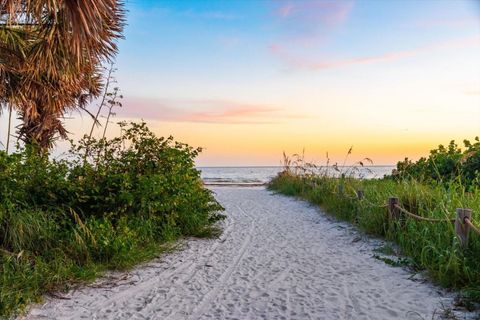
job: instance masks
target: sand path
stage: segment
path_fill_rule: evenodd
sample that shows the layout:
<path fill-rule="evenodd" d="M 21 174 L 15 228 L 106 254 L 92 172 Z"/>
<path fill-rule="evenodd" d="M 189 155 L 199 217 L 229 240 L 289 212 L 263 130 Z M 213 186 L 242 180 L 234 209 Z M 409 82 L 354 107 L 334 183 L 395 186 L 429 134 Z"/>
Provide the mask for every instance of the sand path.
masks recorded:
<path fill-rule="evenodd" d="M 401 268 L 394 268 L 372 257 L 374 247 L 381 242 L 362 236 L 346 224 L 331 219 L 306 203 L 272 193 L 261 188 L 214 188 L 218 200 L 225 206 L 228 217 L 224 224 L 224 234 L 217 240 L 187 240 L 185 249 L 164 256 L 160 259 L 131 271 L 126 278 L 110 288 L 86 287 L 68 294 L 69 300 L 48 298 L 43 305 L 36 305 L 26 317 L 30 319 L 270 319 L 432 319 L 432 315 L 440 310 L 442 304 L 451 304 L 451 298 L 435 287 L 423 281 L 411 280 L 411 274 Z"/>

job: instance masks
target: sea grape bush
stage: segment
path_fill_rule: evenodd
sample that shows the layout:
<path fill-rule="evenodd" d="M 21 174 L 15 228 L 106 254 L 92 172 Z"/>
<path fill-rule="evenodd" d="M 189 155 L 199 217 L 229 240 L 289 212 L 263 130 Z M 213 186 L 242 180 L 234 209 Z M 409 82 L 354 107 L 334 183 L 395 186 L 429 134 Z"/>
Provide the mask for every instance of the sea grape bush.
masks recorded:
<path fill-rule="evenodd" d="M 194 166 L 194 159 L 201 150 L 174 141 L 172 137 L 166 138 L 158 138 L 147 128 L 145 123 L 122 123 L 123 132 L 122 136 L 110 140 L 85 137 L 72 147 L 68 158 L 63 160 L 50 160 L 47 155 L 37 153 L 32 147 L 10 155 L 0 152 L 0 203 L 10 203 L 19 208 L 59 209 L 73 210 L 82 218 L 107 216 L 114 220 L 127 215 L 148 218 L 154 217 L 163 219 L 165 223 L 171 220 L 169 216 L 180 218 L 187 213 L 207 221 L 217 220 L 220 207 L 213 197 L 210 191 L 204 188 L 200 179 L 199 172 Z"/>
<path fill-rule="evenodd" d="M 476 137 L 473 143 L 468 140 L 463 141 L 464 146 L 463 150 L 452 140 L 448 146 L 441 145 L 436 149 L 430 151 L 430 155 L 427 158 L 423 157 L 415 162 L 407 158 L 403 161 L 398 162 L 396 168 L 391 177 L 398 179 L 412 178 L 426 182 L 438 182 L 447 184 L 453 181 L 459 182 L 471 189 L 471 188 L 480 186 L 480 138 Z"/>
<path fill-rule="evenodd" d="M 121 124 L 123 135 L 112 140 L 85 138 L 72 148 L 73 167 L 69 178 L 82 193 L 81 197 L 72 197 L 72 203 L 80 212 L 99 217 L 108 214 L 113 220 L 119 216 L 133 214 L 144 217 L 163 219 L 165 223 L 179 219 L 185 219 L 184 215 L 187 214 L 200 220 L 213 221 L 219 218 L 217 213 L 220 207 L 213 197 L 210 191 L 204 188 L 200 179 L 199 172 L 194 166 L 194 159 L 201 150 L 193 148 L 185 144 L 174 141 L 172 137 L 158 138 L 147 128 L 145 123 Z M 184 228 L 183 223 L 179 223 L 178 228 Z"/>
<path fill-rule="evenodd" d="M 18 311 L 20 307 L 38 298 L 42 293 L 67 283 L 92 277 L 99 269 L 131 267 L 135 262 L 155 256 L 159 250 L 159 244 L 185 235 L 198 236 L 210 236 L 218 233 L 214 223 L 223 218 L 222 209 L 213 196 L 212 192 L 204 187 L 193 161 L 201 150 L 174 141 L 172 137 L 164 138 L 155 136 L 144 123 L 120 123 L 121 136 L 111 139 L 96 139 L 86 136 L 74 145 L 64 159 L 54 160 L 33 146 L 28 146 L 9 155 L 0 150 L 0 275 L 0 317 Z"/>

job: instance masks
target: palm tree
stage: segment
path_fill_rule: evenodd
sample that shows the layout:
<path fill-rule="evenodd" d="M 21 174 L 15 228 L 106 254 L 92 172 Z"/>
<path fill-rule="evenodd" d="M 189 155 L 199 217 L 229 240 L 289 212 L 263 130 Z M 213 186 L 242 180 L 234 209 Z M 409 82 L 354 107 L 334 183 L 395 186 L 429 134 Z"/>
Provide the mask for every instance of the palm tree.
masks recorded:
<path fill-rule="evenodd" d="M 31 144 L 36 144 L 45 151 L 52 146 L 54 136 L 66 137 L 67 132 L 61 121 L 65 112 L 74 109 L 84 109 L 91 99 L 99 96 L 102 90 L 102 77 L 101 64 L 113 58 L 117 51 L 116 39 L 121 38 L 124 21 L 124 13 L 123 2 L 116 0 L 0 0 L 0 103 L 4 106 L 11 106 L 17 111 L 22 121 L 18 134 L 23 140 Z"/>

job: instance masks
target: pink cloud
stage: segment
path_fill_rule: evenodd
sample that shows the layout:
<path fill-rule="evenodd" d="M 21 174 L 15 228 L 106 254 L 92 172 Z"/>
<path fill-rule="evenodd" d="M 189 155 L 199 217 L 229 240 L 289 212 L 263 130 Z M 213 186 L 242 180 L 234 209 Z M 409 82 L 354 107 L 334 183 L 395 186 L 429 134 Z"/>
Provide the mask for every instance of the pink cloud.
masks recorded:
<path fill-rule="evenodd" d="M 265 105 L 252 104 L 220 100 L 172 100 L 154 99 L 130 97 L 124 99 L 124 107 L 117 112 L 120 117 L 130 117 L 152 119 L 163 121 L 178 122 L 189 122 L 206 123 L 253 124 L 276 123 L 288 119 L 299 118 L 303 118 L 303 116 L 284 113 L 282 109 Z"/>
<path fill-rule="evenodd" d="M 219 123 L 228 122 L 226 123 L 253 122 L 264 121 L 273 115 L 273 117 L 278 117 L 280 109 L 266 106 L 258 105 L 241 104 L 229 102 L 223 102 L 211 101 L 212 105 L 217 105 L 217 108 L 215 108 L 198 112 L 193 112 L 188 114 L 183 117 L 183 121 L 196 122 Z"/>
<path fill-rule="evenodd" d="M 295 7 L 293 4 L 289 3 L 289 4 L 282 5 L 281 7 L 277 8 L 276 12 L 280 17 L 285 18 L 289 16 Z"/>
<path fill-rule="evenodd" d="M 314 46 L 323 45 L 347 20 L 354 6 L 354 1 L 350 0 L 327 0 L 307 1 L 297 0 L 289 1 L 281 0 L 275 2 L 275 8 L 273 9 L 274 21 L 277 30 L 280 30 L 280 34 L 273 41 L 277 44 L 283 47 L 287 47 L 291 51 Z"/>
<path fill-rule="evenodd" d="M 182 111 L 176 108 L 171 107 L 171 105 L 167 101 L 152 99 L 136 97 L 125 97 L 122 102 L 123 107 L 117 110 L 117 115 L 122 117 L 144 118 L 148 119 L 152 118 L 168 120 L 172 120 L 178 118 L 182 113 Z"/>
<path fill-rule="evenodd" d="M 465 47 L 480 44 L 480 36 L 458 39 L 435 43 L 425 46 L 407 50 L 402 50 L 375 55 L 355 57 L 345 59 L 331 60 L 314 61 L 293 55 L 287 50 L 279 44 L 274 44 L 269 47 L 270 51 L 284 61 L 291 67 L 310 70 L 320 70 L 347 66 L 349 65 L 368 64 L 387 61 L 391 61 L 413 56 L 420 54 L 444 49 Z"/>
<path fill-rule="evenodd" d="M 330 0 L 310 1 L 298 1 L 280 1 L 281 5 L 275 10 L 276 15 L 282 19 L 297 23 L 301 23 L 315 29 L 318 27 L 328 27 L 335 26 L 344 22 L 348 16 L 353 6 L 353 1 L 334 1 Z"/>
<path fill-rule="evenodd" d="M 276 6 L 273 11 L 276 22 L 281 33 L 277 41 L 294 46 L 303 45 L 309 46 L 322 40 L 328 38 L 331 33 L 345 23 L 353 7 L 354 1 L 349 1 L 333 0 L 307 1 L 298 0 L 292 1 L 282 1 L 275 1 Z"/>

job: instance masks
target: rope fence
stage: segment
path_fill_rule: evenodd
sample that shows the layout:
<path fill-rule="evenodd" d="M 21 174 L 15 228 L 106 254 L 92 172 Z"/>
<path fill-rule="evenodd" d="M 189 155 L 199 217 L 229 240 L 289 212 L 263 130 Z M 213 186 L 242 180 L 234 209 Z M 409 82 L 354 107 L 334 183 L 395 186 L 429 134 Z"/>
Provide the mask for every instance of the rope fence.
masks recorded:
<path fill-rule="evenodd" d="M 455 222 L 456 219 L 445 219 L 429 218 L 420 216 L 412 213 L 408 211 L 402 207 L 396 204 L 395 203 L 395 208 L 396 208 L 407 215 L 414 219 L 419 221 L 436 222 Z"/>
<path fill-rule="evenodd" d="M 480 228 L 476 227 L 471 221 L 469 218 L 465 218 L 467 219 L 464 219 L 464 222 L 475 232 L 480 235 Z"/>
<path fill-rule="evenodd" d="M 404 217 L 408 217 L 421 222 L 438 223 L 454 223 L 455 227 L 455 231 L 462 247 L 466 247 L 468 244 L 468 239 L 470 231 L 480 235 L 480 228 L 474 225 L 472 221 L 472 210 L 467 208 L 456 208 L 456 218 L 448 219 L 450 218 L 434 218 L 424 217 L 410 212 L 400 205 L 399 198 L 393 197 L 388 198 L 388 203 L 384 205 L 375 204 L 367 200 L 363 190 L 355 190 L 356 195 L 354 198 L 343 193 L 343 185 L 339 189 L 344 196 L 349 199 L 355 199 L 367 204 L 372 207 L 381 208 L 388 208 L 388 216 L 390 220 L 399 221 Z"/>

